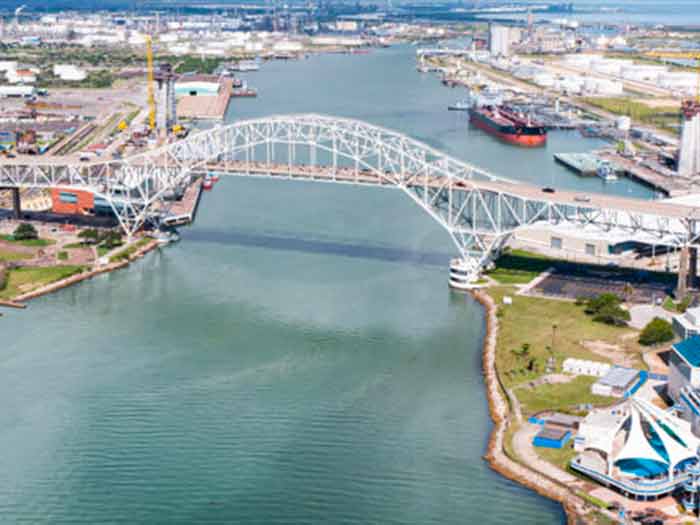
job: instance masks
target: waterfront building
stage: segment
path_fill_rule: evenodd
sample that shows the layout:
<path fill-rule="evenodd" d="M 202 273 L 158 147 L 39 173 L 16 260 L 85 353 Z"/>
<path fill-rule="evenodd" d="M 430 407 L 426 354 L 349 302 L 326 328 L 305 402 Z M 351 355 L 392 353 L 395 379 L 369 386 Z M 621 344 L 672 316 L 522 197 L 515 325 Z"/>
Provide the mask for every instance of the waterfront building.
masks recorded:
<path fill-rule="evenodd" d="M 591 386 L 591 394 L 610 397 L 624 397 L 630 395 L 634 389 L 641 385 L 642 379 L 638 370 L 616 366 L 611 368 L 608 372 Z"/>
<path fill-rule="evenodd" d="M 700 335 L 700 307 L 696 307 L 694 308 L 689 308 L 683 313 L 674 316 L 672 321 L 674 330 L 679 336 L 685 339 L 695 336 Z"/>
<path fill-rule="evenodd" d="M 607 363 L 573 358 L 566 358 L 563 363 L 563 372 L 568 374 L 577 375 L 585 375 L 597 377 L 603 377 L 610 371 L 611 365 Z"/>
<path fill-rule="evenodd" d="M 491 24 L 489 30 L 489 50 L 492 56 L 502 56 L 506 57 L 510 55 L 510 31 L 509 27 Z"/>
<path fill-rule="evenodd" d="M 694 335 L 672 346 L 669 365 L 668 395 L 674 402 L 679 403 L 683 401 L 680 395 L 681 390 L 686 387 L 690 387 L 694 389 L 700 388 L 700 335 Z"/>
<path fill-rule="evenodd" d="M 571 431 L 561 428 L 545 426 L 537 433 L 533 440 L 533 445 L 537 447 L 548 448 L 561 449 L 564 447 L 571 437 Z"/>
<path fill-rule="evenodd" d="M 581 453 L 570 463 L 573 469 L 604 485 L 624 493 L 636 499 L 654 499 L 671 493 L 680 488 L 687 490 L 686 499 L 690 502 L 695 501 L 697 475 L 699 439 L 693 434 L 688 423 L 640 398 L 635 396 L 615 407 L 592 412 L 582 421 L 573 447 Z"/>

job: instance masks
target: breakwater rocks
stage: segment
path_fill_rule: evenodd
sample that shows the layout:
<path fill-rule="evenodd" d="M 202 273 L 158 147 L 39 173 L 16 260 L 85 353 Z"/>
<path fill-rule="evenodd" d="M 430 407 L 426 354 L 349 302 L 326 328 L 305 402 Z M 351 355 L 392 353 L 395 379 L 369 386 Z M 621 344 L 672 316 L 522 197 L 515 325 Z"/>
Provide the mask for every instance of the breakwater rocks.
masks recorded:
<path fill-rule="evenodd" d="M 483 291 L 475 290 L 471 294 L 486 310 L 486 331 L 482 352 L 482 365 L 490 413 L 494 426 L 490 436 L 485 457 L 491 467 L 505 477 L 523 485 L 543 496 L 561 503 L 566 513 L 569 524 L 579 523 L 579 518 L 583 515 L 585 502 L 566 487 L 544 475 L 516 461 L 507 455 L 504 446 L 507 431 L 511 421 L 511 411 L 497 372 L 496 363 L 496 347 L 498 332 L 497 306 L 492 297 Z"/>

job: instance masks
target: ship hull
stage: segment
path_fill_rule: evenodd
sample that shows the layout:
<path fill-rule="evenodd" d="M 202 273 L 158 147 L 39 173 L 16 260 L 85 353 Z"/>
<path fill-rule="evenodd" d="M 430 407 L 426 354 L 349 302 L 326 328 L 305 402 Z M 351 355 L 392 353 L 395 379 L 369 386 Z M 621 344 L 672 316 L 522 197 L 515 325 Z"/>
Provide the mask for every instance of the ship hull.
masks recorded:
<path fill-rule="evenodd" d="M 511 132 L 503 131 L 497 124 L 493 123 L 486 118 L 471 110 L 470 115 L 470 122 L 478 128 L 496 137 L 502 141 L 511 144 L 524 147 L 541 147 L 546 144 L 547 138 L 546 133 L 540 134 L 528 134 L 524 133 L 520 134 Z"/>

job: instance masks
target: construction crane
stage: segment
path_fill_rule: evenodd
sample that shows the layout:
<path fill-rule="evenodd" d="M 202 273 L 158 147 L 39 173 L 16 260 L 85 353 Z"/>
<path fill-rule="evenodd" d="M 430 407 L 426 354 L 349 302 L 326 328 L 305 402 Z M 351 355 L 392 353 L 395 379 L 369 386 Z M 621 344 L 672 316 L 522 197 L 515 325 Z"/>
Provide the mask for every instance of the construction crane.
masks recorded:
<path fill-rule="evenodd" d="M 646 55 L 653 58 L 663 58 L 686 59 L 695 61 L 695 66 L 697 70 L 697 82 L 695 98 L 696 103 L 700 103 L 700 52 L 668 51 L 649 51 Z"/>
<path fill-rule="evenodd" d="M 155 84 L 154 75 L 154 65 L 152 43 L 152 38 L 150 35 L 146 37 L 147 72 L 149 116 L 149 127 L 152 132 L 156 130 L 156 107 L 154 82 Z"/>

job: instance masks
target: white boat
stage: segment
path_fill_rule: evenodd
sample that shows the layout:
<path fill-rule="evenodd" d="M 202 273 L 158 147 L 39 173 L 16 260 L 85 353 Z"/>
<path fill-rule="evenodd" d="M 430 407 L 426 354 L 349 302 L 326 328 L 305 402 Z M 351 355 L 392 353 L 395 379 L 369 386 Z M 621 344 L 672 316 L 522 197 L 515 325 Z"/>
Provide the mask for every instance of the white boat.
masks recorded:
<path fill-rule="evenodd" d="M 154 237 L 156 241 L 157 241 L 159 245 L 165 245 L 176 242 L 180 240 L 179 236 L 175 230 L 163 230 L 165 231 L 160 231 L 156 233 Z"/>
<path fill-rule="evenodd" d="M 258 71 L 260 68 L 258 61 L 246 60 L 242 60 L 237 63 L 230 68 L 231 70 L 241 72 L 254 71 Z"/>
<path fill-rule="evenodd" d="M 602 178 L 606 182 L 610 181 L 614 181 L 618 180 L 618 177 L 613 166 L 610 162 L 605 161 L 601 161 L 598 166 L 596 173 L 598 177 Z"/>
<path fill-rule="evenodd" d="M 453 111 L 467 111 L 470 109 L 470 105 L 469 101 L 465 100 L 461 100 L 449 105 L 448 106 L 448 110 Z"/>

